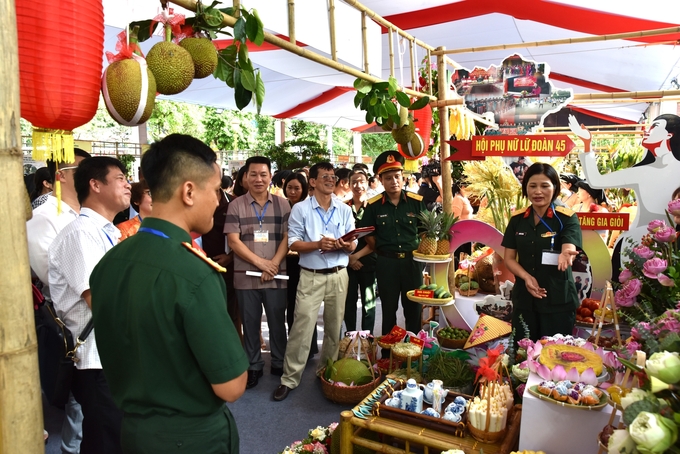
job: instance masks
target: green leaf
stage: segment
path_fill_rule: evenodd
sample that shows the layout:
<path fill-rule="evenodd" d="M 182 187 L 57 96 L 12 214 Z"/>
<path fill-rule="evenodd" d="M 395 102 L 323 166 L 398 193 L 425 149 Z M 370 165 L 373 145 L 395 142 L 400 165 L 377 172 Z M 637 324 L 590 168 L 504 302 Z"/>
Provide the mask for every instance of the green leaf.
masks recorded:
<path fill-rule="evenodd" d="M 218 10 L 225 14 L 233 17 L 234 13 L 234 10 L 233 5 L 232 7 L 222 8 L 221 8 Z"/>
<path fill-rule="evenodd" d="M 152 36 L 154 31 L 158 25 L 157 21 L 154 26 L 154 30 L 151 29 L 151 25 L 152 21 L 151 19 L 148 20 L 131 22 L 129 25 L 129 29 L 132 30 L 135 26 L 139 26 L 138 37 L 138 42 L 143 42 L 147 40 Z"/>
<path fill-rule="evenodd" d="M 354 104 L 355 108 L 358 108 L 361 103 L 364 96 L 365 96 L 363 93 L 357 92 L 354 98 Z"/>
<path fill-rule="evenodd" d="M 220 11 L 215 9 L 207 9 L 203 17 L 204 21 L 208 26 L 220 28 L 222 24 L 223 17 Z"/>
<path fill-rule="evenodd" d="M 256 90 L 256 82 L 254 72 L 243 68 L 241 68 L 241 82 L 244 88 L 252 92 Z"/>
<path fill-rule="evenodd" d="M 226 71 L 226 77 L 225 81 L 226 83 L 229 87 L 234 88 L 235 86 L 235 68 L 232 66 L 227 66 Z"/>
<path fill-rule="evenodd" d="M 386 116 L 397 115 L 398 113 L 397 109 L 393 102 L 389 102 L 384 103 L 386 110 L 387 115 L 384 116 Z"/>
<path fill-rule="evenodd" d="M 389 83 L 387 82 L 378 82 L 373 85 L 374 90 L 378 92 L 385 92 L 387 91 L 389 87 Z"/>
<path fill-rule="evenodd" d="M 398 125 L 400 120 L 400 118 L 398 114 L 394 115 L 390 115 L 389 117 L 392 121 L 394 124 Z"/>
<path fill-rule="evenodd" d="M 374 116 L 371 111 L 367 111 L 365 118 L 367 124 L 369 124 L 373 123 L 375 117 Z"/>
<path fill-rule="evenodd" d="M 264 102 L 265 94 L 265 86 L 260 74 L 259 70 L 256 75 L 256 88 L 255 92 L 256 98 L 256 104 L 257 112 L 259 115 L 262 106 Z"/>
<path fill-rule="evenodd" d="M 252 92 L 244 88 L 240 83 L 235 86 L 235 102 L 238 109 L 241 110 L 248 106 L 252 98 Z"/>
<path fill-rule="evenodd" d="M 254 16 L 249 14 L 246 18 L 246 34 L 248 38 L 251 42 L 255 42 L 258 33 L 259 27 L 258 21 Z"/>
<path fill-rule="evenodd" d="M 381 103 L 377 105 L 377 108 L 376 117 L 386 118 L 388 116 L 387 112 L 386 103 Z M 387 102 L 390 104 L 392 103 Z"/>
<path fill-rule="evenodd" d="M 370 107 L 369 102 L 370 104 L 371 97 L 367 96 L 366 96 L 361 100 L 360 109 L 363 110 L 368 110 Z"/>
<path fill-rule="evenodd" d="M 222 59 L 218 59 L 218 60 L 215 71 L 214 70 L 213 76 L 218 79 L 226 82 L 227 81 L 228 73 L 228 68 L 230 68 L 230 66 Z"/>
<path fill-rule="evenodd" d="M 408 109 L 411 110 L 418 110 L 424 108 L 428 103 L 429 105 L 429 97 L 425 96 L 415 101 Z"/>
<path fill-rule="evenodd" d="M 219 52 L 220 56 L 233 65 L 235 64 L 236 60 L 236 56 L 238 52 L 238 48 L 237 48 L 236 44 L 231 44 Z"/>
<path fill-rule="evenodd" d="M 405 93 L 398 91 L 395 94 L 397 100 L 400 105 L 406 108 L 409 108 L 411 104 L 410 99 Z"/>
<path fill-rule="evenodd" d="M 396 93 L 398 89 L 397 79 L 392 76 L 390 76 L 388 80 L 389 89 L 392 93 Z"/>
<path fill-rule="evenodd" d="M 234 88 L 236 88 L 238 86 L 242 86 L 241 77 L 241 72 L 240 68 L 236 67 L 235 67 L 233 72 L 234 84 Z"/>
<path fill-rule="evenodd" d="M 377 96 L 374 94 L 370 99 L 369 103 L 371 107 L 372 106 L 375 106 L 377 104 L 378 100 Z"/>
<path fill-rule="evenodd" d="M 234 38 L 239 41 L 245 44 L 246 38 L 246 29 L 245 31 L 246 24 L 245 20 L 241 15 L 237 20 L 233 27 L 234 31 Z"/>
<path fill-rule="evenodd" d="M 248 70 L 252 72 L 255 71 L 250 60 L 247 45 L 241 44 L 239 47 L 238 59 L 240 68 L 244 70 Z"/>
<path fill-rule="evenodd" d="M 372 89 L 374 85 L 370 82 L 362 79 L 356 79 L 354 83 L 354 87 L 357 91 L 365 94 L 369 93 Z"/>
<path fill-rule="evenodd" d="M 255 39 L 251 39 L 252 42 L 258 46 L 262 45 L 264 41 L 265 34 L 264 33 L 264 27 L 262 22 L 258 15 L 257 10 L 253 9 L 252 11 L 252 15 L 255 19 L 257 22 L 258 26 L 257 33 L 255 37 Z"/>

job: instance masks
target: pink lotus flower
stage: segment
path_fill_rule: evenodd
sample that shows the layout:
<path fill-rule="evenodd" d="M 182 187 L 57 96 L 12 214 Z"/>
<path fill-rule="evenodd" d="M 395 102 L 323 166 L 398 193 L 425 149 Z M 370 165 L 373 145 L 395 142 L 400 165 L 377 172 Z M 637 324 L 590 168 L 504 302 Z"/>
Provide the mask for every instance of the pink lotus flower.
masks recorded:
<path fill-rule="evenodd" d="M 650 249 L 646 246 L 639 246 L 633 248 L 633 252 L 640 257 L 644 259 L 650 259 L 654 257 L 655 256 L 655 252 Z"/>
<path fill-rule="evenodd" d="M 626 267 L 619 275 L 619 281 L 622 283 L 624 283 L 628 281 L 633 276 L 632 272 L 628 269 Z"/>
<path fill-rule="evenodd" d="M 665 227 L 658 230 L 654 233 L 654 236 L 657 241 L 664 242 L 673 242 L 677 239 L 677 235 L 675 229 L 671 227 Z"/>
<path fill-rule="evenodd" d="M 676 216 L 680 216 L 680 199 L 676 199 L 671 201 L 668 203 L 668 210 L 671 215 Z"/>
<path fill-rule="evenodd" d="M 533 345 L 533 343 L 530 339 L 526 338 L 519 341 L 518 342 L 519 347 L 528 350 L 529 347 Z"/>
<path fill-rule="evenodd" d="M 672 279 L 668 276 L 662 273 L 657 277 L 660 284 L 666 287 L 674 287 L 675 283 L 673 279 Z"/>
<path fill-rule="evenodd" d="M 641 349 L 641 344 L 635 341 L 631 341 L 626 344 L 626 348 L 627 352 L 631 355 L 631 357 L 636 354 L 635 352 Z"/>
<path fill-rule="evenodd" d="M 666 260 L 658 258 L 654 258 L 646 261 L 643 266 L 643 274 L 647 277 L 651 279 L 657 279 L 660 273 L 666 270 L 668 264 Z"/>
<path fill-rule="evenodd" d="M 615 296 L 615 301 L 618 306 L 626 307 L 630 307 L 634 305 L 636 301 L 636 297 L 640 294 L 642 287 L 642 282 L 638 279 L 631 279 L 623 284 L 622 288 L 616 291 Z"/>
<path fill-rule="evenodd" d="M 615 293 L 615 302 L 617 306 L 622 307 L 631 307 L 635 304 L 636 300 L 632 299 L 626 298 L 622 290 L 617 290 Z"/>
<path fill-rule="evenodd" d="M 580 375 L 575 367 L 571 368 L 567 373 L 562 365 L 555 366 L 552 371 L 546 366 L 542 364 L 538 364 L 536 368 L 536 373 L 545 380 L 561 381 L 566 379 L 575 382 L 583 382 L 592 385 L 597 385 L 598 381 L 596 376 L 592 368 L 588 368 Z"/>
<path fill-rule="evenodd" d="M 662 228 L 665 228 L 666 226 L 665 222 L 662 220 L 654 220 L 649 223 L 647 228 L 650 233 L 654 233 L 658 230 Z"/>

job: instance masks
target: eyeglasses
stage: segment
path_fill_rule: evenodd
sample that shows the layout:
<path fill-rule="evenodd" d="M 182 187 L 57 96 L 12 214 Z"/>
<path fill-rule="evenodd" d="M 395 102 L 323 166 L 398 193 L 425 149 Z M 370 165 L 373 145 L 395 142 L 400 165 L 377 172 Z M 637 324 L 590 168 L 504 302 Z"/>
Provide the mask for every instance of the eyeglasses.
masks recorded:
<path fill-rule="evenodd" d="M 151 196 L 151 194 L 150 190 L 146 190 L 142 192 L 144 193 L 142 194 L 146 195 Z"/>
<path fill-rule="evenodd" d="M 339 179 L 340 178 L 334 175 L 327 174 L 316 177 L 325 181 L 330 181 L 337 182 Z"/>
<path fill-rule="evenodd" d="M 66 166 L 68 167 L 63 167 L 58 169 L 58 171 L 62 171 L 69 170 L 77 169 L 79 167 L 77 166 Z"/>

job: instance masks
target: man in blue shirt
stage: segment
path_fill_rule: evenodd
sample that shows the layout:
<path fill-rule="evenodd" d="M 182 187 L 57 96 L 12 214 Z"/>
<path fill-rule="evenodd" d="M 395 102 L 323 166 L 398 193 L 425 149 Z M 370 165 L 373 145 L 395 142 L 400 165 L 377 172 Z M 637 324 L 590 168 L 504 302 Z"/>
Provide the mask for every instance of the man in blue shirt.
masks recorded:
<path fill-rule="evenodd" d="M 314 190 L 314 195 L 294 205 L 289 219 L 288 242 L 290 250 L 299 252 L 300 278 L 296 298 L 295 317 L 289 336 L 284 362 L 284 372 L 281 383 L 272 396 L 277 402 L 286 399 L 290 391 L 298 386 L 307 361 L 313 332 L 321 303 L 324 302 L 324 339 L 317 372 L 325 366 L 328 359 L 337 359 L 348 281 L 347 268 L 349 256 L 354 250 L 357 244 L 354 238 L 344 242 L 341 237 L 355 229 L 354 219 L 350 207 L 332 196 L 337 178 L 331 163 L 321 162 L 310 168 L 309 183 Z"/>

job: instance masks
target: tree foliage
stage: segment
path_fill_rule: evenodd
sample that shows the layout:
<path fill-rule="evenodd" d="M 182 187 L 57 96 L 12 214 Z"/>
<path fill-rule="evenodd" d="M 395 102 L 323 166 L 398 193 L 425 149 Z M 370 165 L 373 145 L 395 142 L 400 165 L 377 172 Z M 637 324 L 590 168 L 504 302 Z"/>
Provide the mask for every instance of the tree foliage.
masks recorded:
<path fill-rule="evenodd" d="M 396 150 L 397 146 L 390 133 L 374 133 L 370 134 L 361 134 L 362 146 L 362 154 L 373 158 L 373 160 L 381 153 L 388 150 Z"/>
<path fill-rule="evenodd" d="M 290 132 L 293 138 L 278 145 L 273 145 L 262 154 L 269 157 L 275 165 L 277 169 L 292 169 L 325 161 L 330 160 L 330 153 L 325 147 L 321 139 L 321 131 L 325 130 L 325 126 L 306 122 L 299 120 L 292 120 L 290 127 Z"/>
<path fill-rule="evenodd" d="M 206 108 L 202 106 L 186 103 L 163 100 L 156 100 L 155 108 L 152 115 L 147 123 L 147 129 L 149 137 L 154 141 L 160 140 L 166 136 L 173 133 L 178 133 L 187 134 L 200 139 L 204 139 L 205 128 L 201 120 L 205 114 Z"/>

